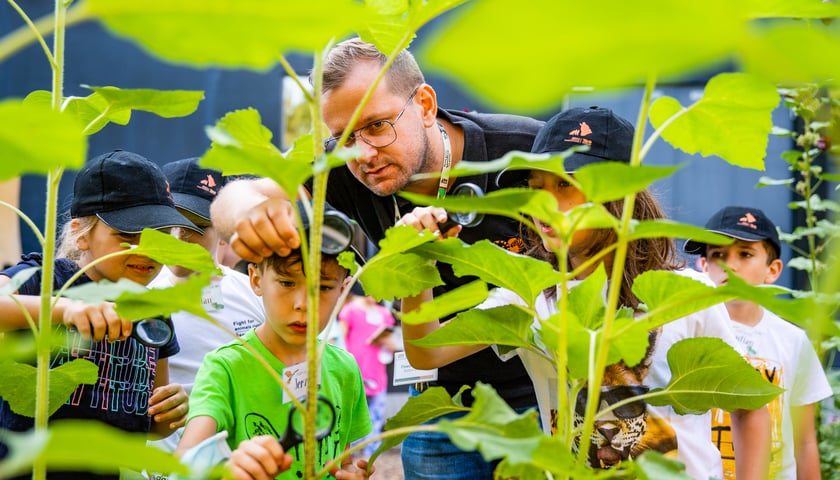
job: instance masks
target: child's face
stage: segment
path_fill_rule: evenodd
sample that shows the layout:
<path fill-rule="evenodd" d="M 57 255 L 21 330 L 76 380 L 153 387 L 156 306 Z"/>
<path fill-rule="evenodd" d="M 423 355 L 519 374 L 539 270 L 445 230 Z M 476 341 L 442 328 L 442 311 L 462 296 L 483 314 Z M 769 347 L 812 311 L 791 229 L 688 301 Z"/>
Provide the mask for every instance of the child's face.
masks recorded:
<path fill-rule="evenodd" d="M 96 265 L 85 273 L 94 281 L 107 280 L 114 282 L 124 278 L 143 285 L 147 284 L 160 272 L 161 264 L 145 256 L 133 255 L 124 255 L 112 258 Z M 102 221 L 97 221 L 94 227 L 87 233 L 79 237 L 77 244 L 78 248 L 83 252 L 82 260 L 82 266 L 105 255 L 127 249 L 120 244 L 127 243 L 133 245 L 138 245 L 140 235 L 121 232 L 110 227 Z"/>
<path fill-rule="evenodd" d="M 528 180 L 528 188 L 543 190 L 553 195 L 557 201 L 560 211 L 566 212 L 586 202 L 584 194 L 560 177 L 552 173 L 535 170 L 531 170 Z M 555 236 L 552 229 L 535 218 L 531 219 L 547 238 L 543 238 L 543 247 L 550 250 L 560 245 L 561 240 Z M 574 233 L 570 247 L 583 244 L 592 232 L 588 230 L 579 230 Z"/>
<path fill-rule="evenodd" d="M 307 286 L 302 264 L 298 262 L 284 265 L 280 272 L 269 264 L 260 266 L 250 265 L 249 270 L 252 288 L 257 295 L 262 297 L 266 312 L 268 325 L 275 336 L 276 346 L 287 352 L 292 353 L 304 351 L 307 326 Z M 331 312 L 349 280 L 344 269 L 340 267 L 336 261 L 323 261 L 321 269 L 318 328 L 319 333 L 325 328 Z"/>
<path fill-rule="evenodd" d="M 782 261 L 776 258 L 768 264 L 768 253 L 762 241 L 751 242 L 735 239 L 735 243 L 727 246 L 720 246 L 708 245 L 706 251 L 706 257 L 700 259 L 700 264 L 717 286 L 727 282 L 727 274 L 720 264 L 723 263 L 741 278 L 751 285 L 771 284 L 775 282 L 782 270 Z"/>

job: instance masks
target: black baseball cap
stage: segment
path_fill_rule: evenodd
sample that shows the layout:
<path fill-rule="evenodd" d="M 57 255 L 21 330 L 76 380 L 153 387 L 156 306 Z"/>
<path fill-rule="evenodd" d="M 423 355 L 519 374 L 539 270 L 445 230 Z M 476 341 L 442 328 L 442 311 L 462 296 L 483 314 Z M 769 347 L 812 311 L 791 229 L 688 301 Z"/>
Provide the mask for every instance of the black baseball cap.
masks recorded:
<path fill-rule="evenodd" d="M 588 151 L 574 152 L 562 162 L 566 172 L 573 173 L 580 168 L 590 164 L 608 161 L 630 163 L 635 128 L 633 124 L 616 114 L 610 109 L 597 106 L 571 108 L 559 113 L 549 119 L 536 135 L 531 153 L 559 153 L 576 146 L 588 146 Z M 533 167 L 521 165 L 506 169 L 499 173 L 496 179 L 497 186 L 510 185 L 522 180 Z"/>
<path fill-rule="evenodd" d="M 175 161 L 163 165 L 162 169 L 170 185 L 170 189 L 175 206 L 187 211 L 204 220 L 211 221 L 210 212 L 210 205 L 226 182 L 226 178 L 219 171 L 198 166 L 198 157 L 194 157 Z"/>
<path fill-rule="evenodd" d="M 781 246 L 776 225 L 765 215 L 763 211 L 757 208 L 741 206 L 727 206 L 716 212 L 703 227 L 707 230 L 737 239 L 749 242 L 768 241 L 776 251 L 777 256 L 781 256 Z M 705 255 L 707 244 L 688 239 L 683 247 L 686 253 Z"/>
<path fill-rule="evenodd" d="M 96 216 L 110 227 L 125 233 L 139 233 L 145 228 L 159 229 L 163 228 L 182 227 L 201 233 L 204 232 L 176 210 L 166 177 L 157 165 L 138 154 L 121 150 L 117 150 L 97 156 L 90 160 L 77 175 L 74 184 L 74 194 L 70 211 L 71 217 Z"/>

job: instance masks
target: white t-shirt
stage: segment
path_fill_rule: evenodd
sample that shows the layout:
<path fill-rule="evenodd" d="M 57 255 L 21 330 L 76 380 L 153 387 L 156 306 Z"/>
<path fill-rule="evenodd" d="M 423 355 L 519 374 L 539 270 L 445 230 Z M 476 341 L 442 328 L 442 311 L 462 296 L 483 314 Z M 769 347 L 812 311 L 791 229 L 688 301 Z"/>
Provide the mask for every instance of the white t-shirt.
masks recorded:
<path fill-rule="evenodd" d="M 817 403 L 832 395 L 832 391 L 816 353 L 803 330 L 766 310 L 762 318 L 754 327 L 733 321 L 732 325 L 737 340 L 744 350 L 747 360 L 770 382 L 785 389 L 784 393 L 768 404 L 772 425 L 770 478 L 787 479 L 796 477 L 796 465 L 794 449 L 794 438 L 791 408 Z M 716 410 L 714 421 L 725 429 L 730 426 L 722 412 Z M 723 460 L 727 478 L 734 478 L 734 462 Z"/>
<path fill-rule="evenodd" d="M 262 301 L 252 290 L 248 276 L 225 266 L 220 266 L 223 275 L 215 277 L 202 293 L 202 303 L 210 316 L 240 337 L 253 328 L 263 323 L 266 315 Z M 171 316 L 180 346 L 180 352 L 169 358 L 170 382 L 181 384 L 187 393 L 191 392 L 196 374 L 206 354 L 234 339 L 229 333 L 204 319 L 187 312 L 176 312 Z M 150 284 L 150 288 L 166 288 L 174 285 L 175 278 L 165 266 L 161 272 Z M 166 450 L 173 452 L 180 437 L 180 431 L 168 437 L 154 443 Z"/>
<path fill-rule="evenodd" d="M 702 415 L 677 415 L 671 407 L 655 407 L 648 405 L 649 415 L 664 420 L 676 433 L 678 446 L 677 459 L 686 465 L 687 473 L 695 479 L 722 478 L 721 457 L 710 436 L 711 416 L 709 412 Z M 723 340 L 741 353 L 734 335 L 729 317 L 724 305 L 720 304 L 676 320 L 663 326 L 653 355 L 652 365 L 644 383 L 651 388 L 665 387 L 670 380 L 671 374 L 667 361 L 667 352 L 673 344 L 685 338 L 704 337 L 715 337 Z M 557 374 L 552 362 L 536 352 L 520 348 L 501 358 L 508 358 L 515 354 L 519 356 L 533 381 L 541 413 L 541 423 L 545 432 L 551 432 L 551 410 L 557 408 Z M 512 304 L 527 305 L 524 301 L 512 292 L 499 288 L 479 307 L 483 309 Z M 534 305 L 539 316 L 544 319 L 557 312 L 555 301 L 548 301 L 542 293 Z M 688 269 L 674 272 L 702 282 L 711 286 L 715 286 L 706 274 Z M 540 326 L 535 320 L 534 328 L 537 332 Z M 573 288 L 578 282 L 570 283 L 568 288 Z"/>

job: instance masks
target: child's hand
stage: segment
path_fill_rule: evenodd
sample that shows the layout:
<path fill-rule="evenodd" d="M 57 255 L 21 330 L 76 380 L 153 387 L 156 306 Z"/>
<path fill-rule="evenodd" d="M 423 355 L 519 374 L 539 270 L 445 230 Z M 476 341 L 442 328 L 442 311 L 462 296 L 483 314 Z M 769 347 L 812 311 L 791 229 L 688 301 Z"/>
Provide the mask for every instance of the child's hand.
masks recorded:
<path fill-rule="evenodd" d="M 174 431 L 184 425 L 188 414 L 188 397 L 182 385 L 175 383 L 171 383 L 160 387 L 155 388 L 150 399 L 148 412 L 155 424 L 166 425 L 165 430 Z"/>
<path fill-rule="evenodd" d="M 262 435 L 241 442 L 233 452 L 227 463 L 229 474 L 224 478 L 242 480 L 272 480 L 280 473 L 290 469 L 293 460 L 291 455 L 285 453 L 275 437 L 266 435 Z"/>
<path fill-rule="evenodd" d="M 357 459 L 355 464 L 351 461 L 342 464 L 341 469 L 335 468 L 330 472 L 336 480 L 366 480 L 375 472 L 375 468 L 371 467 L 370 472 L 368 472 L 368 461 L 363 459 Z"/>
<path fill-rule="evenodd" d="M 83 338 L 87 338 L 97 342 L 107 337 L 109 342 L 127 339 L 131 333 L 133 325 L 131 321 L 119 317 L 115 310 L 115 304 L 108 302 L 96 304 L 86 304 L 82 302 L 73 300 L 68 300 L 62 303 L 64 307 L 62 320 L 65 327 L 78 332 Z"/>

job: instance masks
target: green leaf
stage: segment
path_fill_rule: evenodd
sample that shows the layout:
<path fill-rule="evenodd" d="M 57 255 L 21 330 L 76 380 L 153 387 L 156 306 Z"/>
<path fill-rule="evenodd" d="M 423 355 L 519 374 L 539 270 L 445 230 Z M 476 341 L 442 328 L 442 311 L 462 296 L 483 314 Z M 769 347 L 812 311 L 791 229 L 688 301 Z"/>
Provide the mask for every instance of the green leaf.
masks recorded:
<path fill-rule="evenodd" d="M 199 245 L 182 241 L 166 233 L 147 228 L 143 230 L 140 239 L 139 245 L 131 250 L 131 254 L 147 256 L 164 265 L 178 265 L 196 272 L 207 273 L 214 273 L 218 270 L 212 257 L 207 250 Z"/>
<path fill-rule="evenodd" d="M 660 453 L 654 450 L 646 450 L 632 462 L 627 462 L 630 469 L 637 475 L 640 480 L 691 480 L 691 477 L 686 473 L 684 464 L 678 460 L 667 458 Z"/>
<path fill-rule="evenodd" d="M 200 67 L 217 66 L 228 68 L 242 67 L 263 70 L 273 65 L 281 54 L 290 50 L 317 52 L 324 48 L 331 39 L 344 37 L 364 25 L 365 11 L 361 3 L 350 0 L 326 0 L 315 2 L 266 2 L 259 0 L 221 0 L 210 2 L 199 0 L 181 0 L 174 2 L 163 0 L 151 0 L 140 3 L 117 0 L 92 0 L 86 4 L 89 11 L 103 22 L 110 31 L 119 36 L 128 37 L 149 52 L 167 61 Z"/>
<path fill-rule="evenodd" d="M 708 82 L 702 99 L 684 109 L 674 98 L 664 97 L 656 100 L 651 106 L 650 119 L 655 128 L 660 129 L 662 137 L 676 147 L 690 154 L 699 153 L 704 156 L 717 155 L 733 165 L 763 170 L 768 140 L 772 127 L 771 114 L 780 101 L 774 85 L 761 77 L 738 73 L 723 73 L 714 77 Z"/>
<path fill-rule="evenodd" d="M 581 186 L 581 190 L 589 201 L 595 203 L 604 203 L 623 198 L 627 195 L 633 194 L 643 191 L 656 181 L 670 176 L 683 166 L 679 165 L 666 167 L 652 166 L 631 166 L 627 164 L 616 162 L 601 162 L 594 164 L 588 165 L 575 172 L 575 177 Z"/>
<path fill-rule="evenodd" d="M 490 284 L 511 290 L 528 303 L 531 308 L 539 293 L 544 289 L 560 282 L 560 275 L 549 263 L 526 256 L 513 253 L 501 248 L 486 240 L 482 240 L 470 245 L 456 238 L 428 243 L 417 247 L 413 251 L 436 260 L 451 264 L 456 275 L 460 277 L 474 275 Z"/>
<path fill-rule="evenodd" d="M 637 328 L 651 329 L 701 310 L 732 299 L 736 295 L 726 288 L 716 288 L 694 279 L 671 271 L 647 271 L 638 276 L 633 284 L 632 290 L 645 305 L 647 312 L 640 317 L 638 322 L 645 322 Z M 621 335 L 621 330 L 616 328 L 616 335 Z"/>
<path fill-rule="evenodd" d="M 188 312 L 198 317 L 203 318 L 215 323 L 206 311 L 202 303 L 202 290 L 210 285 L 210 275 L 204 274 L 190 276 L 187 280 L 178 283 L 172 287 L 161 289 L 145 289 L 141 292 L 126 292 L 116 298 L 116 311 L 122 317 L 132 319 L 141 319 L 164 315 L 169 315 L 179 311 Z"/>
<path fill-rule="evenodd" d="M 120 279 L 116 282 L 111 282 L 107 280 L 102 280 L 98 282 L 91 282 L 69 288 L 64 292 L 63 296 L 90 304 L 112 301 L 124 293 L 129 292 L 140 294 L 148 290 L 145 286 L 127 279 Z"/>
<path fill-rule="evenodd" d="M 46 174 L 57 168 L 78 169 L 84 165 L 87 148 L 86 140 L 73 116 L 55 112 L 47 106 L 34 103 L 24 103 L 19 100 L 0 101 L 0 158 L 6 159 L 0 173 L 0 181 L 11 179 L 28 173 L 35 174 Z"/>
<path fill-rule="evenodd" d="M 765 176 L 761 176 L 757 182 L 756 187 L 759 188 L 770 186 L 776 186 L 785 185 L 783 186 L 791 185 L 796 181 L 792 178 L 782 179 L 775 179 Z"/>
<path fill-rule="evenodd" d="M 466 311 L 458 315 L 453 319 L 446 322 L 438 329 L 421 339 L 412 341 L 413 344 L 423 347 L 433 347 L 455 345 L 501 345 L 527 348 L 531 347 L 533 338 L 531 327 L 533 323 L 533 317 L 521 309 L 510 305 L 483 310 L 475 309 Z"/>
<path fill-rule="evenodd" d="M 809 0 L 746 0 L 743 4 L 748 12 L 749 18 L 810 18 L 817 19 L 835 17 L 840 16 L 840 6 L 831 3 Z"/>
<path fill-rule="evenodd" d="M 544 435 L 540 429 L 536 410 L 531 410 L 518 415 L 490 386 L 478 382 L 473 391 L 474 401 L 471 411 L 465 416 L 454 420 L 442 419 L 438 422 L 439 429 L 448 435 L 454 445 L 463 450 L 470 451 L 478 450 L 485 460 L 497 459 L 505 457 L 513 464 L 529 462 Z"/>
<path fill-rule="evenodd" d="M 673 345 L 667 355 L 668 361 L 672 374 L 671 382 L 663 389 L 654 389 L 646 397 L 647 402 L 655 406 L 671 405 L 677 414 L 701 414 L 714 407 L 730 411 L 741 409 L 753 410 L 765 405 L 785 390 L 768 382 L 730 346 L 720 339 L 709 337 L 699 337 L 681 340 Z"/>
<path fill-rule="evenodd" d="M 103 96 L 95 92 L 86 97 L 69 97 L 66 101 L 64 111 L 69 114 L 74 115 L 78 120 L 81 127 L 87 135 L 91 135 L 99 131 L 110 123 L 115 123 L 121 125 L 126 125 L 130 121 L 131 115 L 131 109 L 122 109 L 111 111 L 108 108 L 108 102 Z"/>
<path fill-rule="evenodd" d="M 604 265 L 600 263 L 594 271 L 581 282 L 571 288 L 568 294 L 568 310 L 574 312 L 580 321 L 581 325 L 587 328 L 594 329 L 599 328 L 603 323 L 605 312 L 605 298 L 607 282 L 607 277 Z"/>
<path fill-rule="evenodd" d="M 384 238 L 380 243 L 378 253 L 366 262 L 359 277 L 366 293 L 379 300 L 395 298 L 403 298 L 419 294 L 423 290 L 444 284 L 433 261 L 416 254 L 403 252 L 437 238 L 428 231 L 419 232 L 410 226 L 389 227 Z"/>
<path fill-rule="evenodd" d="M 403 314 L 400 318 L 401 322 L 410 325 L 414 325 L 445 318 L 454 313 L 462 311 L 477 305 L 487 298 L 488 292 L 486 283 L 477 280 L 456 288 L 443 294 L 429 302 L 422 304 L 419 310 Z"/>
<path fill-rule="evenodd" d="M 712 232 L 700 227 L 676 222 L 666 219 L 659 219 L 661 220 L 632 221 L 632 226 L 628 238 L 629 241 L 647 238 L 657 238 L 662 237 L 691 239 L 698 242 L 716 245 L 730 245 L 734 240 L 730 237 Z"/>
<path fill-rule="evenodd" d="M 456 403 L 443 387 L 430 387 L 418 396 L 411 396 L 395 415 L 386 420 L 384 431 L 388 431 L 422 424 L 437 417 L 451 413 L 470 411 L 459 402 Z M 409 433 L 405 434 L 384 438 L 381 446 L 377 451 L 384 451 L 399 444 Z M 464 386 L 456 397 L 468 387 Z"/>
<path fill-rule="evenodd" d="M 495 103 L 502 111 L 544 111 L 547 107 L 559 104 L 575 86 L 602 88 L 636 85 L 653 75 L 661 77 L 684 73 L 719 61 L 737 48 L 747 24 L 739 3 L 722 0 L 707 2 L 679 2 L 607 0 L 599 3 L 595 13 L 590 4 L 535 0 L 513 4 L 506 0 L 485 0 L 470 3 L 453 12 L 444 28 L 434 31 L 416 54 L 427 75 L 434 73 L 457 79 L 470 86 L 470 92 Z M 454 45 L 470 45 L 469 54 L 458 55 L 453 50 Z M 501 20 L 508 35 L 488 26 L 497 25 Z M 558 36 L 558 19 L 562 19 L 562 35 Z"/>
<path fill-rule="evenodd" d="M 145 470 L 150 471 L 176 473 L 185 476 L 189 471 L 175 456 L 158 448 L 146 445 L 146 434 L 132 434 L 100 422 L 85 420 L 59 420 L 51 423 L 45 440 L 43 434 L 33 433 L 22 434 L 6 432 L 14 456 L 24 455 L 31 458 L 31 453 L 24 450 L 37 445 L 37 458 L 43 459 L 50 470 L 71 470 L 102 474 L 115 473 L 121 468 L 137 471 Z M 103 446 L 107 446 L 108 455 L 103 455 Z"/>
<path fill-rule="evenodd" d="M 833 27 L 822 28 L 817 22 L 773 22 L 754 26 L 738 47 L 741 63 L 746 71 L 763 77 L 774 83 L 796 83 L 817 81 L 840 77 L 840 36 Z"/>
<path fill-rule="evenodd" d="M 36 366 L 11 362 L 2 362 L 0 370 L 0 396 L 9 403 L 10 408 L 17 414 L 34 418 L 35 412 Z M 50 384 L 48 406 L 48 414 L 52 415 L 65 403 L 80 384 L 95 384 L 99 375 L 98 367 L 89 360 L 79 358 L 70 361 L 50 370 Z"/>
<path fill-rule="evenodd" d="M 370 12 L 364 28 L 358 33 L 364 41 L 374 44 L 383 53 L 390 54 L 396 49 L 407 34 L 413 34 L 432 19 L 453 8 L 465 2 L 467 0 L 428 0 L 421 2 L 409 2 L 402 0 L 369 0 L 364 3 Z"/>
<path fill-rule="evenodd" d="M 41 269 L 41 267 L 30 267 L 19 271 L 6 283 L 0 287 L 0 295 L 8 295 L 16 293 L 22 285 Z"/>

